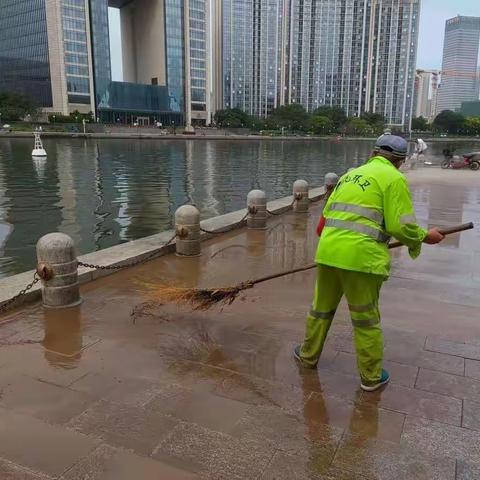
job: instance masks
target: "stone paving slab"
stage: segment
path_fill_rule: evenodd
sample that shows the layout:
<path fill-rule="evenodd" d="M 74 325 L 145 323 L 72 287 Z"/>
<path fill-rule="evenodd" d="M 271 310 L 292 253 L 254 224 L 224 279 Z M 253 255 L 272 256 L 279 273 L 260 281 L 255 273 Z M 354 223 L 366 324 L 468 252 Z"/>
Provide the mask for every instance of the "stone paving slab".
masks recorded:
<path fill-rule="evenodd" d="M 446 458 L 462 460 L 476 464 L 480 464 L 480 432 L 470 430 L 456 426 L 445 424 L 411 416 L 407 418 L 402 436 L 402 444 L 409 446 L 427 454 L 436 455 Z"/>
<path fill-rule="evenodd" d="M 480 380 L 480 361 L 467 359 L 465 361 L 465 376 L 473 378 Z"/>
<path fill-rule="evenodd" d="M 0 457 L 35 471 L 54 477 L 58 476 L 79 460 L 87 455 L 97 446 L 98 442 L 94 439 L 84 435 L 45 423 L 30 416 L 15 413 L 0 407 Z"/>
<path fill-rule="evenodd" d="M 303 415 L 307 424 L 325 424 L 335 426 L 354 433 L 361 434 L 367 437 L 374 437 L 399 443 L 403 428 L 406 416 L 406 414 L 381 408 L 377 405 L 362 401 L 360 393 L 358 402 L 349 402 L 339 398 L 313 393 L 304 407 Z"/>
<path fill-rule="evenodd" d="M 7 408 L 20 413 L 26 414 L 53 424 L 63 424 L 67 422 L 72 418 L 87 409 L 94 399 L 89 395 L 77 392 L 22 375 L 12 375 L 11 377 L 0 377 L 0 406 Z"/>
<path fill-rule="evenodd" d="M 291 455 L 280 451 L 276 452 L 268 467 L 261 478 L 261 480 L 361 480 L 370 480 L 370 478 L 358 473 L 333 467 L 325 467 L 326 460 L 331 461 L 330 457 L 325 458 L 325 453 L 318 445 L 314 448 L 311 448 L 307 456 Z"/>
<path fill-rule="evenodd" d="M 421 450 L 418 445 L 410 447 L 376 439 L 366 438 L 360 435 L 350 434 L 344 437 L 336 453 L 333 465 L 359 473 L 370 479 L 378 478 L 384 480 L 452 480 L 455 476 L 456 462 L 452 459 L 443 457 L 434 451 L 431 455 L 429 449 Z"/>
<path fill-rule="evenodd" d="M 0 459 L 0 478 L 3 480 L 49 480 L 52 478 L 45 475 L 27 470 L 5 460 Z"/>
<path fill-rule="evenodd" d="M 382 292 L 382 320 L 385 336 L 385 366 L 392 375 L 392 383 L 372 395 L 361 391 L 355 361 L 351 322 L 345 301 L 340 304 L 317 370 L 302 369 L 292 358 L 293 347 L 301 342 L 314 284 L 314 270 L 286 277 L 254 287 L 229 307 L 194 313 L 187 307 L 159 304 L 145 315 L 130 316 L 142 301 L 152 300 L 152 287 L 163 284 L 212 287 L 230 285 L 311 262 L 317 241 L 314 229 L 322 208 L 313 203 L 308 215 L 289 214 L 269 218 L 267 231 L 236 230 L 202 242 L 203 256 L 190 259 L 167 255 L 108 277 L 96 279 L 82 287 L 83 305 L 54 315 L 35 303 L 0 318 L 0 478 L 14 475 L 12 480 L 129 480 L 141 472 L 145 478 L 214 479 L 414 480 L 473 479 L 479 478 L 480 402 L 478 398 L 480 331 L 478 320 L 478 287 L 474 279 L 480 256 L 479 231 L 450 238 L 446 246 L 426 247 L 414 263 L 403 248 L 392 253 L 395 267 Z M 437 171 L 412 175 L 413 193 L 423 225 L 480 220 L 480 177 L 467 172 Z M 157 240 L 151 237 L 131 250 L 136 256 L 158 246 Z M 215 219 L 203 225 L 219 226 Z"/>
<path fill-rule="evenodd" d="M 409 415 L 416 415 L 428 419 L 436 420 L 447 423 L 459 426 L 461 424 L 462 404 L 462 400 L 444 395 L 429 392 L 400 386 L 392 384 L 385 390 L 368 395 L 364 395 L 363 399 L 365 402 L 373 404 L 386 409 L 392 410 Z"/>
<path fill-rule="evenodd" d="M 114 448 L 108 445 L 103 444 L 94 451 L 87 457 L 83 459 L 62 476 L 60 480 L 158 480 L 162 479 L 169 480 L 197 480 L 199 477 L 193 473 L 159 461 L 144 457 L 138 456 L 130 452 Z"/>
<path fill-rule="evenodd" d="M 89 373 L 70 385 L 70 389 L 78 392 L 82 392 L 96 399 L 100 399 L 123 404 L 134 407 L 136 406 L 141 407 L 147 404 L 155 398 L 160 398 L 165 399 L 176 395 L 180 392 L 180 388 L 176 385 L 168 383 L 164 384 L 156 383 L 138 378 L 131 378 L 119 376 L 113 377 L 98 373 Z"/>
<path fill-rule="evenodd" d="M 470 429 L 480 431 L 480 402 L 477 402 L 469 400 L 463 400 L 463 407 L 462 426 Z"/>
<path fill-rule="evenodd" d="M 237 423 L 231 434 L 243 440 L 254 441 L 291 454 L 301 455 L 314 444 L 325 451 L 325 453 L 333 457 L 334 453 L 343 433 L 343 429 L 335 426 L 313 421 L 308 422 L 275 406 L 263 406 L 255 408 L 251 407 L 246 414 Z"/>
<path fill-rule="evenodd" d="M 467 359 L 480 360 L 480 345 L 469 344 L 452 341 L 447 339 L 428 338 L 425 346 L 426 350 L 431 351 L 443 353 L 460 357 Z"/>
<path fill-rule="evenodd" d="M 87 410 L 69 422 L 68 426 L 72 429 L 102 440 L 113 445 L 129 449 L 141 455 L 150 455 L 155 447 L 179 422 L 171 418 L 154 413 L 150 410 L 136 406 L 130 406 L 113 403 L 102 400 L 93 405 Z"/>
<path fill-rule="evenodd" d="M 436 372 L 421 368 L 419 374 L 416 385 L 417 388 L 424 390 L 438 393 L 461 399 L 468 399 L 476 401 L 480 401 L 480 381 L 466 377 L 439 372 Z"/>
<path fill-rule="evenodd" d="M 480 464 L 473 465 L 467 462 L 461 461 L 457 461 L 456 476 L 456 480 L 475 480 L 480 478 Z"/>
<path fill-rule="evenodd" d="M 384 363 L 384 368 L 388 370 L 391 375 L 393 383 L 409 387 L 413 387 L 415 383 L 418 373 L 418 367 L 399 363 L 386 360 Z M 335 371 L 351 374 L 355 374 L 357 371 L 356 355 L 343 352 L 340 352 L 336 357 L 329 367 L 331 369 Z"/>
<path fill-rule="evenodd" d="M 214 391 L 216 395 L 221 396 L 239 401 L 249 405 L 279 406 L 283 411 L 297 413 L 302 409 L 312 392 L 308 391 L 296 386 L 235 373 L 231 372 L 222 382 L 217 385 Z"/>
<path fill-rule="evenodd" d="M 186 422 L 192 423 L 220 432 L 229 433 L 233 430 L 237 423 L 245 414 L 248 408 L 247 404 L 205 392 L 198 392 L 185 389 L 183 392 L 176 396 L 166 399 L 161 397 L 153 400 L 146 406 L 147 410 L 163 415 L 167 415 Z"/>
<path fill-rule="evenodd" d="M 162 459 L 164 455 L 188 462 L 197 466 L 198 470 L 212 480 L 222 479 L 245 480 L 256 478 L 264 471 L 273 456 L 274 451 L 266 445 L 252 441 L 238 439 L 223 433 L 213 431 L 194 424 L 180 423 L 163 442 L 158 445 L 152 457 Z"/>

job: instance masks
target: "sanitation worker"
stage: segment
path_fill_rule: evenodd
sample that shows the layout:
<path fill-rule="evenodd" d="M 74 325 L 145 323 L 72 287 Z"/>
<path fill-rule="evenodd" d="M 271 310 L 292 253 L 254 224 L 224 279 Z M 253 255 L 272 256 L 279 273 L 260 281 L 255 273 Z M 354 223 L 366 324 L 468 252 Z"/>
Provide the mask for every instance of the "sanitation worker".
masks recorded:
<path fill-rule="evenodd" d="M 394 237 L 407 246 L 411 257 L 416 258 L 420 253 L 422 242 L 435 245 L 445 238 L 435 227 L 427 231 L 418 225 L 406 179 L 399 169 L 407 156 L 408 146 L 406 139 L 393 135 L 382 135 L 376 142 L 373 157 L 366 164 L 347 173 L 341 178 L 328 200 L 323 213 L 325 219 L 316 254 L 317 276 L 313 305 L 306 321 L 305 341 L 294 349 L 294 356 L 303 366 L 315 368 L 321 354 L 330 327 L 341 298 L 344 294 L 349 305 L 362 390 L 375 391 L 390 380 L 388 372 L 382 368 L 383 347 L 383 333 L 380 325 L 379 294 L 383 282 L 388 278 L 390 267 L 390 257 L 387 245 L 390 238 Z"/>

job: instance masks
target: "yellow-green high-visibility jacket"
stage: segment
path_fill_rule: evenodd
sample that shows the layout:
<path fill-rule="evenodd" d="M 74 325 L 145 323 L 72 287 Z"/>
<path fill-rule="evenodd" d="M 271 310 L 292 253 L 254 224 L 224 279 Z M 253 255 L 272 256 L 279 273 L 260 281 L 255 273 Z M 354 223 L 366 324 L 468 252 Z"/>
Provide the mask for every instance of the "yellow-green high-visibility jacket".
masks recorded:
<path fill-rule="evenodd" d="M 390 268 L 390 257 L 387 244 L 391 236 L 408 246 L 411 257 L 416 258 L 420 252 L 422 243 L 428 232 L 417 224 L 410 193 L 405 176 L 388 160 L 380 155 L 372 158 L 364 165 L 342 176 L 324 208 L 325 225 L 320 238 L 315 259 L 317 263 L 344 269 L 388 276 Z"/>

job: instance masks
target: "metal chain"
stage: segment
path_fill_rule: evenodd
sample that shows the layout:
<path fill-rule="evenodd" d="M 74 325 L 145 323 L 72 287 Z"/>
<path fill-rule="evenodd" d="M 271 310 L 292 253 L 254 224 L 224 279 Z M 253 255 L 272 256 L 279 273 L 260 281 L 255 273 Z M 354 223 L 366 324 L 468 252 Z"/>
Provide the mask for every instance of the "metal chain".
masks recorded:
<path fill-rule="evenodd" d="M 200 231 L 207 234 L 211 234 L 213 235 L 226 233 L 240 226 L 245 220 L 248 216 L 249 214 L 248 210 L 245 215 L 237 223 L 228 226 L 223 229 L 217 230 L 218 231 L 213 231 L 207 230 L 201 227 L 200 226 Z"/>
<path fill-rule="evenodd" d="M 175 233 L 169 240 L 156 250 L 152 252 L 145 257 L 138 259 L 128 263 L 123 263 L 119 265 L 99 265 L 87 263 L 78 260 L 78 265 L 83 267 L 101 270 L 120 270 L 124 268 L 136 266 L 150 260 L 156 256 L 160 253 L 160 249 L 170 244 L 176 238 L 177 234 Z"/>
<path fill-rule="evenodd" d="M 0 306 L 0 314 L 4 313 L 11 308 L 14 303 L 21 297 L 25 295 L 28 291 L 32 289 L 34 285 L 38 283 L 40 280 L 40 278 L 37 272 L 36 273 L 35 271 L 33 281 L 28 284 L 27 284 L 25 288 L 21 290 L 18 294 L 11 298 Z"/>

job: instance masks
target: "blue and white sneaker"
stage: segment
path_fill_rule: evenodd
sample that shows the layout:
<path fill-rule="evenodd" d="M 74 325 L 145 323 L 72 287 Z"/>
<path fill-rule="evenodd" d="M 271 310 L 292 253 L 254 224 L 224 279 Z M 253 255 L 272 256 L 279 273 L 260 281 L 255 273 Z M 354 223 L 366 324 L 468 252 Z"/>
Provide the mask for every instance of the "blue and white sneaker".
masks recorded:
<path fill-rule="evenodd" d="M 316 367 L 316 365 L 311 365 L 305 362 L 301 357 L 301 345 L 299 345 L 294 348 L 293 353 L 294 358 L 300 363 L 303 367 L 311 369 L 315 369 Z"/>
<path fill-rule="evenodd" d="M 301 347 L 301 345 L 299 345 L 295 347 L 293 351 L 293 355 L 296 360 L 302 363 L 304 363 L 303 362 L 300 355 Z"/>
<path fill-rule="evenodd" d="M 386 370 L 382 369 L 381 379 L 378 383 L 370 384 L 365 385 L 362 381 L 361 385 L 361 389 L 368 392 L 372 392 L 380 388 L 384 385 L 388 383 L 390 380 L 390 376 L 388 372 Z"/>

